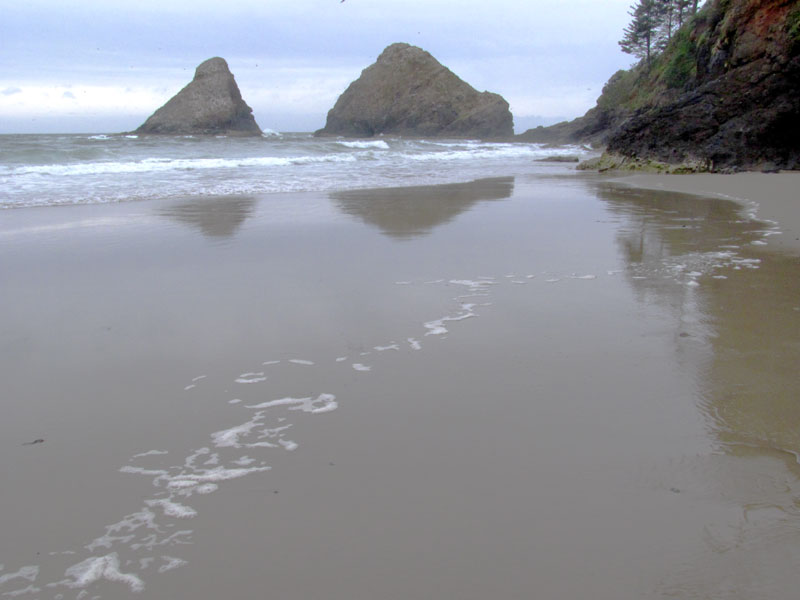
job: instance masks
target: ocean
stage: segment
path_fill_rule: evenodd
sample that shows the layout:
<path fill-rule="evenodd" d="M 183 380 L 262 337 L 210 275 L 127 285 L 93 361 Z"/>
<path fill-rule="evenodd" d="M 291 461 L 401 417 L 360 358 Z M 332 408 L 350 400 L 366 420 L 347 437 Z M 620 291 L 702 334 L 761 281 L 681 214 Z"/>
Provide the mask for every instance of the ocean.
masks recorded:
<path fill-rule="evenodd" d="M 529 598 L 783 600 L 797 595 L 800 539 L 800 409 L 797 402 L 800 326 L 800 258 L 777 251 L 768 241 L 780 226 L 755 220 L 751 208 L 724 198 L 645 190 L 544 158 L 591 154 L 585 148 L 456 140 L 316 139 L 305 133 L 249 139 L 54 135 L 0 137 L 0 600 L 208 600 L 220 598 L 466 600 Z"/>
<path fill-rule="evenodd" d="M 506 175 L 530 171 L 536 160 L 565 155 L 588 157 L 592 152 L 584 147 L 547 147 L 540 144 L 483 142 L 476 140 L 416 140 L 387 137 L 373 140 L 352 140 L 314 137 L 307 133 L 268 133 L 256 138 L 191 136 L 86 135 L 0 135 L 0 208 L 107 203 L 135 200 L 302 191 L 320 191 L 452 183 L 500 174 Z"/>

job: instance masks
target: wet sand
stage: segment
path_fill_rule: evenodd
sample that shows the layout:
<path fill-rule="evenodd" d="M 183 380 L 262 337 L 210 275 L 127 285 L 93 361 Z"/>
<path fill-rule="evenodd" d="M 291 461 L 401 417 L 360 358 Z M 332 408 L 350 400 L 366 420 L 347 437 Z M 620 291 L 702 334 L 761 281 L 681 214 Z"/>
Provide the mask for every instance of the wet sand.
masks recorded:
<path fill-rule="evenodd" d="M 742 204 L 749 211 L 753 211 L 759 220 L 778 223 L 781 234 L 767 240 L 770 246 L 778 250 L 800 255 L 800 172 L 768 173 L 746 172 L 726 175 L 716 174 L 670 175 L 634 175 L 617 179 L 619 181 L 635 187 L 647 189 L 672 191 L 697 195 L 730 199 Z"/>
<path fill-rule="evenodd" d="M 740 205 L 723 199 L 644 190 L 595 177 L 498 178 L 454 186 L 329 194 L 297 194 L 7 211 L 0 222 L 2 301 L 0 372 L 4 385 L 0 464 L 0 593 L 22 598 L 391 598 L 767 598 L 791 598 L 800 581 L 795 567 L 800 540 L 800 410 L 796 402 L 800 353 L 800 258 L 773 247 L 772 225 L 742 219 Z"/>

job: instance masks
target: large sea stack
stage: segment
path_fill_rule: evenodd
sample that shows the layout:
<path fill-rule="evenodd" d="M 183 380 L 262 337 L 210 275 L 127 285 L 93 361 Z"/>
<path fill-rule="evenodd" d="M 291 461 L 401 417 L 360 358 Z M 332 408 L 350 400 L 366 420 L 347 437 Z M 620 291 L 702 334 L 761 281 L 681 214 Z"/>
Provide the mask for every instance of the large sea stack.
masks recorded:
<path fill-rule="evenodd" d="M 193 80 L 151 116 L 135 132 L 141 134 L 158 134 L 181 135 L 197 134 L 236 135 L 260 135 L 261 131 L 254 119 L 251 108 L 244 102 L 233 75 L 224 59 L 216 57 L 205 61 L 198 66 Z"/>
<path fill-rule="evenodd" d="M 509 137 L 513 135 L 513 118 L 507 102 L 497 93 L 479 92 L 442 65 L 428 52 L 405 43 L 395 43 L 386 48 L 374 64 L 365 69 L 359 78 L 351 84 L 328 113 L 326 126 L 315 135 L 337 135 L 355 137 L 369 137 L 382 134 L 429 137 L 459 137 L 492 138 Z"/>

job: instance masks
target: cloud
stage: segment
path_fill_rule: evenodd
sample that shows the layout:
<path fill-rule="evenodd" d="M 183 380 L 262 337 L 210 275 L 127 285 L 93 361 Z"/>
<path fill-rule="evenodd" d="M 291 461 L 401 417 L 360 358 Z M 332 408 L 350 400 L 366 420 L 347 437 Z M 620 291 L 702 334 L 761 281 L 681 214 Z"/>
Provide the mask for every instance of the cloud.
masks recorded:
<path fill-rule="evenodd" d="M 457 9 L 451 0 L 291 0 L 229 0 L 222 4 L 215 0 L 141 0 L 121 6 L 102 0 L 77 0 L 68 4 L 54 0 L 29 0 L 11 5 L 0 23 L 4 51 L 0 57 L 0 124 L 10 119 L 112 115 L 118 114 L 128 128 L 130 120 L 144 119 L 190 81 L 196 65 L 213 55 L 226 58 L 243 94 L 260 125 L 279 129 L 317 126 L 343 90 L 392 42 L 404 41 L 420 46 L 477 89 L 500 93 L 511 103 L 515 114 L 576 117 L 592 105 L 604 81 L 617 69 L 627 67 L 630 59 L 621 53 L 616 42 L 628 19 L 627 10 L 630 0 L 570 0 L 569 6 L 549 0 L 458 0 Z M 71 86 L 63 85 L 64 73 L 70 73 Z M 36 31 L 36 44 L 31 44 L 30 31 Z"/>

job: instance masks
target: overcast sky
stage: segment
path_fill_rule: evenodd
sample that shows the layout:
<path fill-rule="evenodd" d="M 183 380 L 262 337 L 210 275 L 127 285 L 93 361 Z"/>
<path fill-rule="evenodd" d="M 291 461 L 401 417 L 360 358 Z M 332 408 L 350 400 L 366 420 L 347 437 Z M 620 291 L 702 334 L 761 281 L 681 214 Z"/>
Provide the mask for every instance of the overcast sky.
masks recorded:
<path fill-rule="evenodd" d="M 326 114 L 343 90 L 392 42 L 406 42 L 422 47 L 473 87 L 498 93 L 509 100 L 518 131 L 534 124 L 577 117 L 592 106 L 610 74 L 631 64 L 631 57 L 620 52 L 617 42 L 628 21 L 629 0 L 310 0 L 29 0 L 6 2 L 0 22 L 0 133 L 29 132 L 110 132 L 132 130 L 192 79 L 197 64 L 215 55 L 226 59 L 261 129 L 308 131 L 324 126 Z"/>

